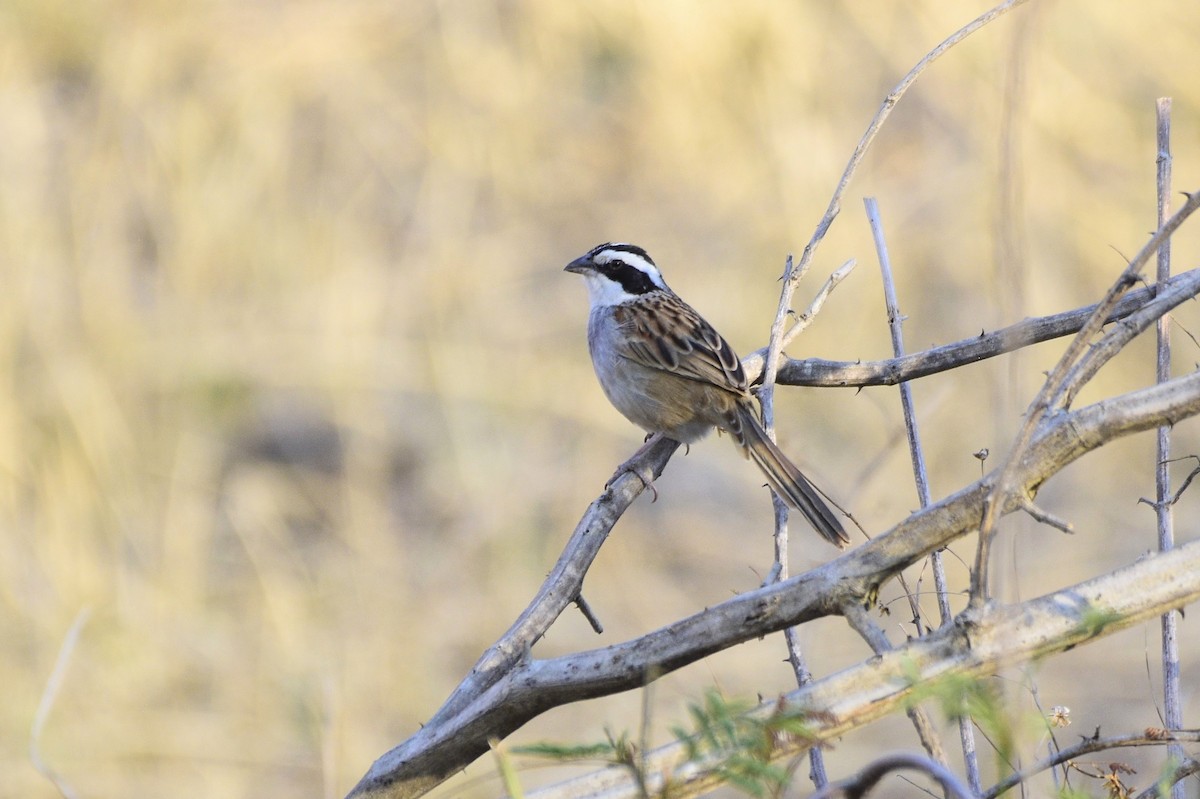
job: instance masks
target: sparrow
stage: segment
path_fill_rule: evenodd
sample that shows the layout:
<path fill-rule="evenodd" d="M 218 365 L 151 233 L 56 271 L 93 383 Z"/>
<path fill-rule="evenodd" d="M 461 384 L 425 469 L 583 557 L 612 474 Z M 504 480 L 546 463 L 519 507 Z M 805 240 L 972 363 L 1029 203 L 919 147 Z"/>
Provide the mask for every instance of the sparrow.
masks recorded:
<path fill-rule="evenodd" d="M 564 270 L 584 276 L 589 294 L 588 344 L 593 366 L 604 393 L 619 412 L 649 434 L 660 434 L 688 446 L 716 428 L 729 434 L 745 454 L 758 465 L 771 488 L 790 506 L 801 513 L 821 536 L 841 549 L 850 543 L 844 528 L 810 482 L 764 432 L 741 362 L 729 344 L 708 322 L 668 287 L 655 263 L 642 247 L 626 243 L 605 243 L 569 263 Z"/>

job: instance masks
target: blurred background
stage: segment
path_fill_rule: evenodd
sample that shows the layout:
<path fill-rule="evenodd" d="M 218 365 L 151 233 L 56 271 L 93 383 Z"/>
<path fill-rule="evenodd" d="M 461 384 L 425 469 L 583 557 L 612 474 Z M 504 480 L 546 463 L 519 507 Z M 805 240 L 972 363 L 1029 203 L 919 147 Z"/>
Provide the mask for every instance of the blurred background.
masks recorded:
<path fill-rule="evenodd" d="M 765 344 L 785 257 L 806 244 L 856 143 L 887 92 L 920 57 L 989 3 L 750 0 L 746 2 L 233 2 L 6 0 L 0 4 L 0 400 L 0 796 L 55 797 L 27 754 L 34 714 L 73 619 L 88 613 L 39 743 L 40 756 L 83 796 L 343 796 L 379 755 L 416 731 L 534 594 L 583 510 L 642 436 L 605 402 L 585 354 L 585 288 L 561 266 L 602 240 L 636 241 L 652 253 L 671 283 L 744 354 Z M 1128 4 L 1034 0 L 951 50 L 903 99 L 861 168 L 796 300 L 801 311 L 829 272 L 851 257 L 859 266 L 788 354 L 850 360 L 890 356 L 881 286 L 861 198 L 880 200 L 911 351 L 1095 301 L 1155 226 L 1154 99 L 1174 97 L 1175 187 L 1200 189 L 1200 5 L 1169 0 Z M 757 474 L 724 439 L 696 444 L 622 520 L 588 577 L 585 593 L 608 629 L 598 638 L 572 609 L 534 652 L 544 657 L 617 643 L 759 585 L 772 563 L 770 504 Z M 997 544 L 996 595 L 1026 599 L 1126 564 L 1153 546 L 1153 441 L 1145 434 L 1088 457 L 1046 485 L 1039 503 L 1078 526 L 1071 537 L 1011 516 Z M 917 507 L 896 390 L 782 390 L 777 409 L 781 446 L 877 535 Z M 979 478 L 978 449 L 1002 454 L 1062 341 L 922 380 L 914 388 L 936 499 Z M 1158 626 L 1152 623 L 997 679 L 1022 732 L 1042 705 L 1069 705 L 1077 731 L 1129 732 L 1157 723 Z M 509 740 L 587 743 L 636 728 L 647 700 L 657 744 L 709 687 L 749 700 L 794 687 L 776 636 L 726 652 L 661 680 L 652 691 L 551 711 Z M 900 717 L 847 737 L 827 757 L 836 778 L 883 750 L 918 746 Z M 819 676 L 870 656 L 838 620 L 803 628 L 811 668 Z M 1153 381 L 1152 341 L 1140 340 L 1102 373 L 1081 404 Z M 438 791 L 441 796 L 497 796 L 494 762 L 481 760 Z M 1183 622 L 1186 721 L 1196 726 L 1200 638 Z M 1195 308 L 1177 314 L 1176 373 L 1200 362 Z M 798 573 L 836 554 L 797 521 L 791 570 Z M 963 590 L 975 541 L 961 541 L 946 559 L 953 589 Z M 1193 222 L 1175 240 L 1176 270 L 1195 267 L 1200 231 Z M 894 641 L 912 631 L 894 584 L 883 595 Z M 1164 754 L 1146 750 L 1120 755 L 1150 785 Z M 1178 538 L 1197 536 L 1195 492 L 1177 506 Z M 1175 428 L 1175 453 L 1200 452 L 1195 422 Z M 526 787 L 569 773 L 521 761 Z M 912 570 L 913 587 L 932 588 L 926 569 Z M 1020 740 L 1031 758 L 1042 739 L 1032 731 Z"/>

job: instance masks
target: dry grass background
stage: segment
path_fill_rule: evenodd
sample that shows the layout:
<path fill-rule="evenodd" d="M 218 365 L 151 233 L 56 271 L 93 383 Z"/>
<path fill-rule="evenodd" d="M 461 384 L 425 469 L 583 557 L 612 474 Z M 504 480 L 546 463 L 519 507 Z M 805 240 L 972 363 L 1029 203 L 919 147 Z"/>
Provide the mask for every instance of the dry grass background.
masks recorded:
<path fill-rule="evenodd" d="M 0 633 L 0 796 L 53 797 L 26 754 L 31 719 L 65 633 L 81 608 L 92 609 L 41 741 L 41 753 L 84 796 L 341 796 L 376 756 L 416 729 L 534 592 L 582 509 L 640 438 L 603 400 L 585 355 L 583 287 L 560 266 L 602 239 L 645 244 L 676 287 L 744 352 L 764 344 L 784 256 L 805 244 L 856 141 L 887 89 L 929 48 L 988 4 L 948 2 L 556 2 L 457 3 L 7 0 L 0 8 L 0 297 Z M 822 273 L 853 256 L 861 265 L 791 354 L 867 360 L 889 354 L 881 291 L 859 198 L 874 194 L 883 207 L 911 349 L 1093 301 L 1153 226 L 1153 99 L 1175 97 L 1176 186 L 1200 188 L 1200 5 L 1175 0 L 1111 3 L 1036 0 L 949 53 L 902 103 L 869 157 L 817 262 Z M 671 464 L 654 503 L 638 501 L 591 572 L 586 591 L 609 630 L 598 639 L 575 614 L 563 617 L 539 650 L 553 654 L 625 639 L 757 584 L 770 562 L 769 504 L 755 474 L 725 442 L 705 442 Z M 997 565 L 1004 597 L 1031 596 L 1125 563 L 1153 544 L 1152 514 L 1134 501 L 1152 493 L 1152 442 L 1145 436 L 1093 456 L 1046 486 L 1044 506 L 1079 525 L 1072 537 L 1010 521 Z M 781 442 L 876 533 L 915 507 L 895 391 L 784 391 L 779 405 Z M 974 449 L 1002 450 L 1059 343 L 917 384 L 935 497 L 978 477 Z M 1071 705 L 1079 730 L 1124 731 L 1155 723 L 1157 635 L 1154 625 L 1063 656 L 1037 670 L 1042 702 Z M 714 684 L 742 698 L 789 688 L 781 642 L 773 639 L 718 656 L 660 682 L 651 697 L 657 730 L 684 719 L 686 702 Z M 637 726 L 639 696 L 551 712 L 513 739 L 587 741 Z M 899 719 L 846 739 L 828 758 L 838 774 L 884 748 L 916 745 Z M 804 633 L 817 674 L 866 657 L 865 647 L 828 620 Z M 1142 341 L 1106 372 L 1092 397 L 1152 380 L 1151 348 Z M 1183 623 L 1186 718 L 1196 724 L 1199 639 Z M 492 763 L 479 762 L 442 795 L 497 795 Z M 797 543 L 794 570 L 834 554 L 806 533 Z M 1177 268 L 1196 266 L 1195 225 L 1176 240 Z M 1193 369 L 1200 347 L 1178 335 L 1176 369 Z M 1015 673 L 1009 685 L 1016 719 L 1034 710 Z M 1196 536 L 1194 498 L 1177 515 L 1180 538 Z M 1200 452 L 1194 424 L 1177 429 L 1177 452 Z M 1159 754 L 1130 755 L 1149 783 Z M 950 558 L 952 584 L 965 586 L 965 567 Z M 1194 308 L 1184 309 L 1181 325 L 1200 334 Z M 530 768 L 531 785 L 561 773 Z"/>

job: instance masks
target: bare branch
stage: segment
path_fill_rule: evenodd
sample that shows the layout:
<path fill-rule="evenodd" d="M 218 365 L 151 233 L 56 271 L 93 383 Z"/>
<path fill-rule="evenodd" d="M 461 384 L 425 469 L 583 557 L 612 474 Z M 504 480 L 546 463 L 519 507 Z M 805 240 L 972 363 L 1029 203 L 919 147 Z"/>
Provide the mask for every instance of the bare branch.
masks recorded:
<path fill-rule="evenodd" d="M 1074 534 L 1074 529 L 1072 524 L 1040 508 L 1033 502 L 1026 498 L 1022 498 L 1020 502 L 1021 508 L 1031 517 L 1038 522 L 1054 528 L 1068 534 Z"/>
<path fill-rule="evenodd" d="M 1111 347 L 1089 347 L 1091 340 L 1100 330 L 1123 295 L 1127 294 L 1136 282 L 1149 259 L 1200 206 L 1200 192 L 1191 194 L 1178 212 L 1162 223 L 1113 284 L 1092 315 L 1080 330 L 1048 378 L 1045 389 L 1031 406 L 1030 418 L 1038 418 L 1052 406 L 1070 407 L 1074 397 L 1091 376 L 1116 353 Z M 1130 316 L 1136 318 L 1144 310 Z"/>
<path fill-rule="evenodd" d="M 895 357 L 902 357 L 905 351 L 902 328 L 904 318 L 900 310 L 878 204 L 872 196 L 864 201 L 879 261 L 884 291 L 885 306 Z M 910 386 L 906 382 L 900 384 L 899 391 L 913 471 L 920 507 L 925 508 L 932 502 L 923 450 Z M 942 766 L 948 764 L 940 737 L 921 706 L 913 706 L 908 709 L 908 713 L 927 752 Z M 930 556 L 938 589 L 938 602 L 942 624 L 948 623 L 951 617 L 940 551 L 935 550 Z M 961 719 L 960 732 L 969 775 L 978 774 L 977 764 L 973 762 L 973 740 L 968 742 L 967 737 L 972 735 L 970 719 Z M 905 593 L 910 605 L 919 636 L 930 627 L 921 620 L 920 605 L 915 594 L 904 584 Z M 862 622 L 853 625 L 862 634 L 867 634 Z"/>
<path fill-rule="evenodd" d="M 895 357 L 904 356 L 902 325 L 903 318 L 898 306 L 888 253 L 875 198 L 865 198 L 864 202 L 875 243 L 883 281 L 885 306 Z M 899 389 L 902 409 L 920 506 L 927 507 L 931 501 L 927 479 L 923 453 L 920 447 L 917 426 L 910 387 L 905 383 L 901 383 Z M 920 606 L 914 593 L 904 584 L 905 595 L 911 610 L 918 635 L 928 626 L 922 623 Z"/>
<path fill-rule="evenodd" d="M 1091 753 L 1124 747 L 1163 746 L 1179 742 L 1200 742 L 1200 732 L 1189 730 L 1172 731 L 1168 730 L 1148 731 L 1140 733 L 1104 738 L 1088 738 L 1073 746 L 1065 748 L 1021 771 L 1005 778 L 982 794 L 981 799 L 994 799 L 1031 776 L 1066 762 Z"/>
<path fill-rule="evenodd" d="M 1182 727 L 1182 709 L 1177 621 L 1175 614 L 1170 612 L 1163 615 L 1160 621 L 1165 725 L 1170 728 Z M 1171 493 L 1169 465 L 1171 428 L 1163 425 L 1156 432 L 1156 502 L 1154 506 L 1159 550 L 1166 551 L 1174 547 L 1173 504 L 1167 500 Z M 1170 147 L 1171 98 L 1159 98 L 1156 104 L 1157 176 L 1157 220 L 1160 227 L 1166 224 L 1170 215 L 1170 201 L 1172 162 Z M 1170 315 L 1164 314 L 1156 321 L 1156 380 L 1160 383 L 1170 379 Z M 1159 249 L 1157 255 L 1156 283 L 1160 284 L 1169 279 L 1171 272 L 1171 242 L 1168 238 Z M 1175 761 L 1182 761 L 1186 756 L 1182 746 L 1169 747 L 1169 754 Z M 1177 782 L 1171 792 L 1173 799 L 1183 799 L 1182 785 Z"/>
<path fill-rule="evenodd" d="M 620 476 L 587 510 L 574 531 L 557 563 L 530 604 L 504 635 L 483 654 L 466 679 L 458 686 L 438 712 L 410 742 L 419 747 L 434 732 L 457 717 L 484 692 L 511 671 L 545 633 L 565 608 L 580 596 L 584 576 L 613 526 L 632 502 L 645 488 L 645 483 L 636 474 L 627 473 Z M 638 472 L 647 471 L 658 477 L 679 443 L 664 438 L 642 452 Z M 387 768 L 398 749 L 394 749 L 379 759 L 372 769 Z M 430 788 L 441 782 L 445 775 L 434 777 L 428 776 L 416 782 Z"/>
<path fill-rule="evenodd" d="M 487 751 L 488 738 L 503 737 L 551 707 L 634 688 L 719 650 L 834 612 L 848 602 L 872 595 L 881 583 L 926 554 L 976 529 L 984 498 L 992 491 L 996 472 L 905 520 L 887 533 L 825 565 L 794 578 L 744 594 L 644 636 L 606 648 L 548 660 L 533 660 L 528 650 L 555 617 L 578 594 L 585 567 L 571 558 L 588 563 L 617 516 L 642 489 L 640 478 L 624 476 L 591 507 L 538 598 L 501 642 L 492 647 L 431 723 L 376 762 L 351 796 L 417 796 Z M 1200 414 L 1200 374 L 1194 374 L 1056 416 L 1038 433 L 1016 470 L 1023 491 L 1032 494 L 1054 472 L 1114 438 Z M 1178 569 L 1166 584 L 1190 583 L 1185 592 L 1200 591 L 1200 571 L 1170 560 Z M 1198 543 L 1159 557 L 1188 562 L 1200 558 Z M 1165 586 L 1155 585 L 1121 596 L 1131 602 L 1147 601 Z M 660 470 L 672 448 L 664 445 L 647 451 Z M 1122 606 L 1113 610 L 1130 616 L 1112 620 L 1112 626 L 1141 618 L 1140 611 Z M 931 646 L 962 629 L 960 625 L 914 644 Z M 989 650 L 977 647 L 973 633 L 965 658 L 986 657 Z M 1010 499 L 1001 510 L 1008 513 L 1019 506 Z M 859 723 L 877 717 L 868 713 Z M 1103 579 L 1121 580 L 1120 573 Z M 911 652 L 911 645 L 895 652 Z"/>
<path fill-rule="evenodd" d="M 604 630 L 603 625 L 591 606 L 583 596 L 584 595 L 580 594 L 575 597 L 574 603 L 596 634 L 603 634 Z"/>
<path fill-rule="evenodd" d="M 1010 451 L 1005 455 L 997 481 L 984 503 L 976 552 L 976 562 L 971 574 L 970 606 L 980 606 L 987 600 L 990 546 L 1002 507 L 1006 506 L 1014 489 L 1018 465 L 1052 407 L 1069 408 L 1074 394 L 1086 382 L 1089 368 L 1105 362 L 1108 358 L 1096 357 L 1097 349 L 1086 350 L 1092 338 L 1101 329 L 1121 298 L 1134 283 L 1149 258 L 1200 205 L 1200 192 L 1190 196 L 1182 208 L 1156 231 L 1117 279 L 1067 347 L 1026 412 L 1024 421 Z"/>
<path fill-rule="evenodd" d="M 786 259 L 783 284 L 775 318 L 770 330 L 765 372 L 762 387 L 758 394 L 761 403 L 764 428 L 769 436 L 774 440 L 774 398 L 775 376 L 785 337 L 784 329 L 797 282 L 792 280 L 793 260 L 790 254 Z M 775 561 L 771 569 L 778 581 L 789 577 L 789 545 L 788 508 L 779 495 L 772 491 L 771 495 L 773 508 Z M 784 641 L 788 659 L 799 687 L 813 679 L 794 627 L 784 629 Z M 810 773 L 814 784 L 818 789 L 828 783 L 823 755 L 817 747 L 810 752 Z M 832 275 L 814 301 L 806 320 L 811 320 L 837 282 Z M 792 327 L 792 334 L 798 333 L 803 323 L 798 323 Z"/>
<path fill-rule="evenodd" d="M 779 747 L 775 757 L 790 757 L 819 741 L 831 740 L 910 703 L 915 687 L 950 676 L 987 676 L 1012 663 L 1025 662 L 1102 637 L 1159 615 L 1165 607 L 1180 607 L 1200 598 L 1200 542 L 1193 542 L 1171 551 L 1142 559 L 1116 571 L 1039 598 L 1009 606 L 993 605 L 966 610 L 953 624 L 871 660 L 816 681 L 784 697 L 788 711 L 806 714 L 810 723 L 807 737 Z M 720 782 L 711 762 L 687 761 L 683 743 L 672 743 L 654 750 L 645 757 L 650 773 L 641 775 L 652 794 L 669 784 L 672 797 L 696 796 Z M 609 770 L 558 784 L 529 795 L 532 799 L 637 799 L 639 788 L 629 775 Z M 760 705 L 753 713 L 762 716 L 779 711 L 778 699 Z"/>
<path fill-rule="evenodd" d="M 845 796 L 854 799 L 864 796 L 885 776 L 899 770 L 915 770 L 924 772 L 942 786 L 947 796 L 956 799 L 972 799 L 975 795 L 970 788 L 962 783 L 955 774 L 944 765 L 919 755 L 907 753 L 896 753 L 875 760 L 853 777 L 833 784 L 813 795 L 812 799 L 830 799 L 836 796 Z"/>
<path fill-rule="evenodd" d="M 852 362 L 817 359 L 786 360 L 781 364 L 777 378 L 779 384 L 798 386 L 843 387 L 885 386 L 932 375 L 1017 350 L 1023 347 L 1076 333 L 1098 307 L 1098 303 L 1062 313 L 1029 319 L 990 333 L 984 333 L 949 344 L 883 361 Z M 1200 268 L 1182 273 L 1159 285 L 1132 291 L 1122 299 L 1108 316 L 1106 322 L 1121 320 L 1158 299 L 1166 301 L 1166 294 L 1178 299 L 1165 307 L 1155 306 L 1155 313 L 1163 313 L 1200 293 Z M 760 348 L 743 359 L 743 367 L 755 382 L 761 379 L 765 350 Z"/>
<path fill-rule="evenodd" d="M 84 628 L 91 614 L 90 608 L 85 607 L 78 612 L 62 642 L 54 667 L 44 689 L 32 724 L 29 747 L 30 759 L 35 769 L 46 778 L 65 799 L 75 799 L 78 795 L 74 790 L 42 757 L 40 745 L 42 733 L 62 686 L 66 671 Z"/>
<path fill-rule="evenodd" d="M 796 318 L 796 322 L 782 337 L 781 351 L 787 347 L 796 337 L 800 333 L 809 327 L 822 308 L 834 289 L 849 276 L 856 266 L 856 261 L 851 258 L 830 274 L 826 281 L 814 296 L 807 309 Z M 762 352 L 768 352 L 765 348 Z"/>
<path fill-rule="evenodd" d="M 798 280 L 806 271 L 817 249 L 840 210 L 841 202 L 850 182 L 874 140 L 892 111 L 909 88 L 928 67 L 953 47 L 991 22 L 1027 0 L 1007 0 L 978 17 L 949 36 L 929 52 L 901 79 L 886 97 L 855 148 L 832 196 L 829 204 L 812 237 L 802 253 L 793 279 Z"/>

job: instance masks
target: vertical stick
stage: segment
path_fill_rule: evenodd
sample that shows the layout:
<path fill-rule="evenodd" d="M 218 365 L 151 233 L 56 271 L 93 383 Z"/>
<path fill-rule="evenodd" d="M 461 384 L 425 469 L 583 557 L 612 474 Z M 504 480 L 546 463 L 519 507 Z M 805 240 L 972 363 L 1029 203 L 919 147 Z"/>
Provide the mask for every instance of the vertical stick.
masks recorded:
<path fill-rule="evenodd" d="M 1182 728 L 1180 689 L 1180 670 L 1177 635 L 1177 617 L 1173 611 L 1161 616 L 1162 657 L 1165 727 L 1173 730 Z M 1170 448 L 1170 426 L 1163 426 L 1157 430 L 1156 497 L 1155 507 L 1159 550 L 1164 551 L 1174 548 L 1173 515 L 1169 470 Z M 1156 103 L 1157 157 L 1157 206 L 1158 226 L 1162 227 L 1170 215 L 1170 194 L 1172 163 L 1170 147 L 1171 98 L 1159 98 Z M 1157 355 L 1156 378 L 1159 384 L 1170 379 L 1170 314 L 1164 314 L 1156 322 Z M 1166 239 L 1157 250 L 1157 282 L 1161 283 L 1171 277 L 1170 240 Z M 1181 746 L 1174 744 L 1167 749 L 1176 764 L 1183 762 L 1186 756 Z M 1172 785 L 1172 799 L 1184 799 L 1184 787 L 1182 781 Z"/>
<path fill-rule="evenodd" d="M 764 430 L 774 440 L 773 411 L 773 395 L 776 376 L 784 338 L 784 328 L 798 278 L 794 273 L 793 259 L 790 254 L 786 259 L 780 303 L 771 329 L 764 371 L 764 378 L 759 397 L 762 407 Z M 772 572 L 778 581 L 788 579 L 788 555 L 789 543 L 788 510 L 781 498 L 772 491 L 775 528 L 774 538 L 775 562 Z M 800 688 L 812 680 L 801 649 L 796 628 L 787 628 L 784 632 L 788 658 Z M 811 782 L 819 789 L 827 786 L 828 780 L 821 747 L 812 747 L 809 752 Z"/>
<path fill-rule="evenodd" d="M 905 354 L 902 331 L 903 317 L 900 312 L 888 253 L 877 202 L 873 197 L 867 197 L 864 201 L 880 264 L 890 332 L 895 356 L 900 357 Z M 931 494 L 910 385 L 906 382 L 900 382 L 899 387 L 912 464 L 920 504 L 923 509 L 931 503 Z M 959 719 L 960 738 L 969 785 L 976 796 L 982 792 L 972 721 L 965 716 Z M 940 550 L 932 553 L 931 560 L 941 625 L 950 623 L 952 616 L 948 600 L 948 588 Z"/>

